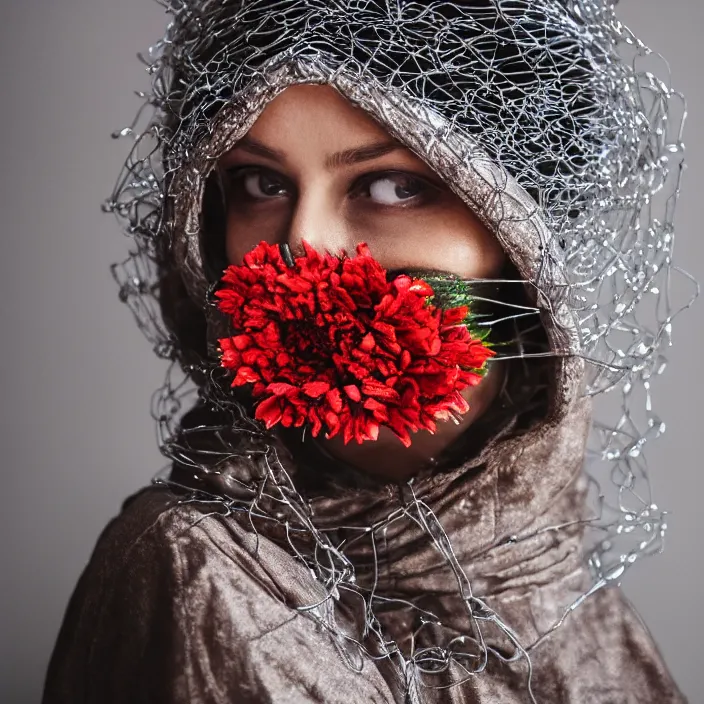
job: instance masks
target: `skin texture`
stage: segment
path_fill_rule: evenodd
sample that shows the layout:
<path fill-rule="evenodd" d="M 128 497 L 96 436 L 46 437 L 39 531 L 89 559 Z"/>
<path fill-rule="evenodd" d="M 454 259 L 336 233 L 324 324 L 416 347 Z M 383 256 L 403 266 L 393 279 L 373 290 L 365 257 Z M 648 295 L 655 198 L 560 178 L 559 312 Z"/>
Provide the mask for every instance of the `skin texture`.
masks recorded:
<path fill-rule="evenodd" d="M 500 275 L 506 258 L 498 242 L 475 215 L 420 158 L 392 138 L 379 124 L 329 86 L 300 85 L 287 88 L 267 106 L 245 137 L 221 160 L 220 166 L 228 191 L 226 252 L 230 263 L 240 264 L 245 254 L 263 240 L 274 243 L 288 243 L 296 255 L 304 239 L 318 250 L 354 252 L 357 243 L 367 242 L 374 257 L 389 271 L 409 268 L 447 271 L 465 278 L 494 278 Z M 389 479 L 405 479 L 432 462 L 432 458 L 468 428 L 488 407 L 501 388 L 503 374 L 500 365 L 494 365 L 480 384 L 463 392 L 471 407 L 460 423 L 439 420 L 436 433 L 417 432 L 410 447 L 406 449 L 391 431 L 382 427 L 377 442 L 343 444 L 341 437 L 319 440 L 331 454 L 364 470 Z"/>

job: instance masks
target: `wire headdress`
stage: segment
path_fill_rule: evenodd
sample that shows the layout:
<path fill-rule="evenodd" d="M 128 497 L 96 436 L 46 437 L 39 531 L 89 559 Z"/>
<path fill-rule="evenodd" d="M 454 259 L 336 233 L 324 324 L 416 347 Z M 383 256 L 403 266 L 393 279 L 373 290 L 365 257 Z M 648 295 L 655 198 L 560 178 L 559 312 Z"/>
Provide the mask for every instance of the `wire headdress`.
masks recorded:
<path fill-rule="evenodd" d="M 229 512 L 244 514 L 258 527 L 286 509 L 286 535 L 307 534 L 307 540 L 290 539 L 292 551 L 313 571 L 332 604 L 343 589 L 362 594 L 367 610 L 366 633 L 377 635 L 383 657 L 400 656 L 402 648 L 390 646 L 376 613 L 380 597 L 360 587 L 347 548 L 316 524 L 269 435 L 240 410 L 232 410 L 229 422 L 185 432 L 178 426 L 187 404 L 197 397 L 216 407 L 231 409 L 205 344 L 219 324 L 206 304 L 213 282 L 203 237 L 209 181 L 219 158 L 243 136 L 269 101 L 290 84 L 328 83 L 379 121 L 393 135 L 420 155 L 493 231 L 511 257 L 547 328 L 558 381 L 553 406 L 609 391 L 620 398 L 616 419 L 593 424 L 588 464 L 593 514 L 578 521 L 590 525 L 591 584 L 564 609 L 564 618 L 594 591 L 617 580 L 638 557 L 661 550 L 665 518 L 650 496 L 642 445 L 665 430 L 650 401 L 650 379 L 663 371 L 673 316 L 684 306 L 671 302 L 671 277 L 681 271 L 673 265 L 673 220 L 683 162 L 681 132 L 685 114 L 683 97 L 671 88 L 665 64 L 615 18 L 613 3 L 600 0 L 468 0 L 464 1 L 320 0 L 164 0 L 172 18 L 165 35 L 143 58 L 153 83 L 133 124 L 118 134 L 134 143 L 107 209 L 115 213 L 135 242 L 128 259 L 113 269 L 123 296 L 158 355 L 173 361 L 165 384 L 154 401 L 165 456 L 195 471 L 216 475 L 226 463 L 246 458 L 260 468 L 228 498 L 198 495 Z M 488 623 L 500 629 L 517 657 L 527 656 L 538 641 L 522 644 L 509 623 L 476 595 L 439 519 L 408 486 L 405 507 L 376 527 L 377 535 L 402 518 L 423 529 L 450 567 L 465 605 L 470 649 L 456 639 L 402 652 L 415 678 L 459 664 L 468 677 L 483 671 L 490 656 L 505 657 L 483 637 Z M 333 613 L 325 601 L 302 608 L 337 633 Z M 164 306 L 167 289 L 181 293 L 176 306 Z M 354 667 L 354 648 L 343 638 L 342 649 Z M 570 526 L 543 525 L 540 531 L 571 531 Z"/>

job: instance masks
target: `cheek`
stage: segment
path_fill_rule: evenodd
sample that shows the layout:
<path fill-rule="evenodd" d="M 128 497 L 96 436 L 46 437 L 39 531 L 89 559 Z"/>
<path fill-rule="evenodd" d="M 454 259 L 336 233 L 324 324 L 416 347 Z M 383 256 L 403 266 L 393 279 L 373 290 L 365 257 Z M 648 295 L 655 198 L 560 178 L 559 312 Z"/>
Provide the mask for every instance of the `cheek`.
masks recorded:
<path fill-rule="evenodd" d="M 464 278 L 496 278 L 500 276 L 506 263 L 506 255 L 496 239 L 489 232 L 478 234 L 476 233 L 460 242 L 455 239 L 448 248 L 454 250 L 455 254 L 450 260 L 450 270 Z"/>
<path fill-rule="evenodd" d="M 448 209 L 441 217 L 436 229 L 438 249 L 443 251 L 446 258 L 446 269 L 464 278 L 494 278 L 500 275 L 506 262 L 506 256 L 501 246 L 495 237 L 464 204 L 458 204 L 456 208 Z"/>
<path fill-rule="evenodd" d="M 276 222 L 269 222 L 270 218 L 265 218 L 266 222 L 259 218 L 252 220 L 241 213 L 229 211 L 227 219 L 225 251 L 229 264 L 241 264 L 244 256 L 262 241 L 273 242 L 278 241 L 278 226 Z"/>
<path fill-rule="evenodd" d="M 238 227 L 228 221 L 226 240 L 226 253 L 229 264 L 241 264 L 244 256 L 248 250 L 254 247 L 255 243 L 245 240 Z"/>
<path fill-rule="evenodd" d="M 488 229 L 462 204 L 457 207 L 442 207 L 422 212 L 409 212 L 402 223 L 395 223 L 392 236 L 380 229 L 374 232 L 368 239 L 373 255 L 379 259 L 387 269 L 412 268 L 436 269 L 450 272 L 462 278 L 496 278 L 501 275 L 507 258 L 498 241 Z"/>

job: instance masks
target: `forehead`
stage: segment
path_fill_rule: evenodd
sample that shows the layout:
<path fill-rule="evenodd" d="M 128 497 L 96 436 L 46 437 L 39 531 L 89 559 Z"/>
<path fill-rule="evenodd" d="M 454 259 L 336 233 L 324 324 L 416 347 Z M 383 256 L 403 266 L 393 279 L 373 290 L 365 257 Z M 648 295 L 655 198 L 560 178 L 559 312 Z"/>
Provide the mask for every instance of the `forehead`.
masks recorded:
<path fill-rule="evenodd" d="M 313 146 L 318 139 L 341 146 L 356 146 L 360 140 L 371 141 L 391 140 L 391 134 L 364 110 L 354 105 L 332 86 L 302 84 L 287 87 L 268 103 L 249 130 L 248 135 L 252 137 L 278 143 L 308 141 Z"/>

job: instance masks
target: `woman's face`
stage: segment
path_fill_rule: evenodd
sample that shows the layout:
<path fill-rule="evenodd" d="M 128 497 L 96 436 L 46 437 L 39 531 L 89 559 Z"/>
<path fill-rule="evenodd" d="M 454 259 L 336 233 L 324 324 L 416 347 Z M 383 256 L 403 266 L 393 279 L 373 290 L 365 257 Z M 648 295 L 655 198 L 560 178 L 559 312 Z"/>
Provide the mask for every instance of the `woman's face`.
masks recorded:
<path fill-rule="evenodd" d="M 396 141 L 365 112 L 355 107 L 329 86 L 300 85 L 287 88 L 267 106 L 245 137 L 221 161 L 228 189 L 227 253 L 230 263 L 241 263 L 243 256 L 261 241 L 290 244 L 294 254 L 300 251 L 303 238 L 318 250 L 354 252 L 357 243 L 367 242 L 374 257 L 388 270 L 405 268 L 445 270 L 467 278 L 486 278 L 498 276 L 505 258 L 497 241 L 465 204 L 438 177 L 420 158 Z"/>
<path fill-rule="evenodd" d="M 226 185 L 228 202 L 226 252 L 230 263 L 240 264 L 245 254 L 262 241 L 289 244 L 294 254 L 300 253 L 303 239 L 320 251 L 353 253 L 358 243 L 366 241 L 373 256 L 387 269 L 429 269 L 450 272 L 465 278 L 491 278 L 499 275 L 506 259 L 497 241 L 473 213 L 421 159 L 397 141 L 361 109 L 356 108 L 330 86 L 300 85 L 287 88 L 266 107 L 244 138 L 219 163 Z M 464 391 L 471 408 L 461 424 L 440 421 L 436 434 L 417 433 L 410 448 L 404 448 L 390 430 L 382 428 L 378 441 L 344 446 L 338 437 L 326 442 L 330 451 L 361 467 L 382 459 L 389 477 L 411 474 L 437 453 L 482 413 L 496 394 L 501 375 L 492 370 L 480 385 Z"/>

